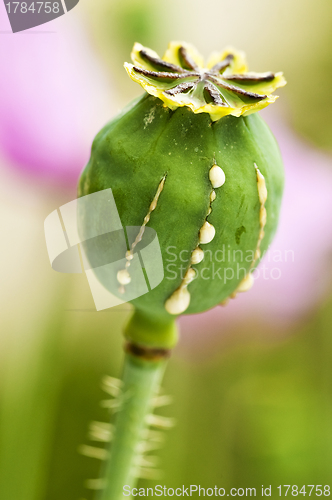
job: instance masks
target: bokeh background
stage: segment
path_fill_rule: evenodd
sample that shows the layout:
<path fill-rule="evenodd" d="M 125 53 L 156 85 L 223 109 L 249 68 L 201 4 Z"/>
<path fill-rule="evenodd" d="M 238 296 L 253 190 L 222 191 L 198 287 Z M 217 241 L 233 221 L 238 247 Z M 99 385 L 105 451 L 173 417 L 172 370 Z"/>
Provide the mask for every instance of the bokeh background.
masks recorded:
<path fill-rule="evenodd" d="M 276 104 L 262 112 L 278 140 L 284 158 L 287 180 L 279 233 L 270 252 L 279 260 L 265 259 L 268 279 L 258 278 L 251 293 L 241 295 L 225 308 L 219 307 L 202 315 L 180 319 L 181 341 L 169 363 L 164 383 L 165 392 L 174 396 L 174 404 L 163 412 L 178 419 L 160 454 L 164 478 L 157 483 L 173 487 L 196 484 L 206 487 L 258 487 L 272 485 L 272 498 L 277 498 L 277 485 L 332 484 L 332 130 L 332 53 L 332 5 L 330 0 L 236 0 L 167 0 L 101 0 L 94 2 L 82 0 L 70 13 L 44 26 L 13 35 L 2 2 L 0 6 L 0 228 L 1 232 L 0 343 L 0 498 L 4 500 L 91 500 L 95 494 L 84 487 L 86 479 L 98 477 L 99 462 L 79 455 L 77 447 L 86 442 L 89 421 L 107 421 L 109 414 L 99 405 L 104 396 L 99 386 L 103 375 L 120 376 L 123 357 L 121 329 L 131 311 L 128 305 L 96 313 L 85 275 L 58 274 L 50 268 L 42 225 L 48 213 L 76 197 L 76 181 L 87 160 L 93 137 L 104 124 L 141 90 L 127 78 L 123 66 L 136 40 L 163 54 L 169 40 L 184 39 L 194 44 L 205 55 L 228 44 L 246 51 L 251 69 L 258 71 L 284 71 L 288 82 Z M 280 279 L 271 278 L 272 268 L 279 268 Z"/>

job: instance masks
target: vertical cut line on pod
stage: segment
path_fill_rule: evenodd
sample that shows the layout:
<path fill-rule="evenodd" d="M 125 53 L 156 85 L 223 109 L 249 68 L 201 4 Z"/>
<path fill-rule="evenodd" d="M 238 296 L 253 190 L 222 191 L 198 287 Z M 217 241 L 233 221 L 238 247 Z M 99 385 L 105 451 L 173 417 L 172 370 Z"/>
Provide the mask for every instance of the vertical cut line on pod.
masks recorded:
<path fill-rule="evenodd" d="M 118 271 L 117 276 L 117 280 L 120 285 L 119 290 L 120 293 L 125 293 L 125 285 L 128 285 L 131 281 L 131 277 L 129 273 L 129 268 L 134 255 L 135 248 L 142 239 L 144 234 L 145 228 L 149 221 L 151 216 L 152 212 L 156 209 L 160 195 L 163 190 L 167 175 L 166 173 L 161 180 L 158 186 L 157 190 L 153 199 L 149 207 L 148 212 L 144 218 L 143 223 L 134 241 L 131 246 L 130 250 L 126 251 L 126 261 L 125 268 Z"/>
<path fill-rule="evenodd" d="M 203 224 L 198 233 L 198 242 L 196 247 L 191 254 L 190 263 L 189 267 L 180 285 L 165 302 L 165 309 L 169 314 L 176 315 L 183 313 L 189 306 L 191 297 L 187 287 L 196 278 L 196 272 L 192 266 L 200 263 L 204 258 L 204 251 L 200 246 L 211 242 L 215 235 L 215 227 L 206 220 L 212 211 L 212 204 L 216 197 L 215 189 L 219 188 L 225 183 L 226 179 L 225 175 L 222 169 L 217 165 L 215 159 L 209 171 L 209 178 L 212 188 L 209 200 L 209 208 Z"/>
<path fill-rule="evenodd" d="M 254 280 L 251 272 L 254 267 L 256 263 L 261 257 L 261 246 L 265 233 L 265 228 L 267 220 L 267 213 L 265 205 L 268 196 L 265 178 L 255 163 L 254 164 L 256 170 L 257 184 L 258 195 L 260 203 L 260 208 L 259 219 L 260 227 L 258 240 L 255 251 L 253 260 L 250 267 L 249 271 L 246 276 L 241 282 L 235 291 L 231 296 L 231 298 L 235 298 L 238 293 L 246 292 L 251 289 L 254 283 Z M 224 303 L 220 304 L 223 305 Z"/>

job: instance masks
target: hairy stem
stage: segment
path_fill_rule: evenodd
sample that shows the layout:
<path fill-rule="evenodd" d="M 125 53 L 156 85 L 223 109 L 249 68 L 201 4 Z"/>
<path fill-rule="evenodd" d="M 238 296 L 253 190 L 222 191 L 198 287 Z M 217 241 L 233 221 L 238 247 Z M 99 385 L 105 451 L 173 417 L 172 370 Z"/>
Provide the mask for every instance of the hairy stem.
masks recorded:
<path fill-rule="evenodd" d="M 153 408 L 152 400 L 159 390 L 166 363 L 165 356 L 158 356 L 151 359 L 147 359 L 139 353 L 127 352 L 125 359 L 120 409 L 117 414 L 113 438 L 111 445 L 110 456 L 104 471 L 105 485 L 98 500 L 119 500 L 123 498 L 124 486 L 134 487 L 140 474 L 139 453 L 138 448 L 140 443 L 144 438 L 144 431 L 147 427 L 147 417 L 151 412 Z"/>

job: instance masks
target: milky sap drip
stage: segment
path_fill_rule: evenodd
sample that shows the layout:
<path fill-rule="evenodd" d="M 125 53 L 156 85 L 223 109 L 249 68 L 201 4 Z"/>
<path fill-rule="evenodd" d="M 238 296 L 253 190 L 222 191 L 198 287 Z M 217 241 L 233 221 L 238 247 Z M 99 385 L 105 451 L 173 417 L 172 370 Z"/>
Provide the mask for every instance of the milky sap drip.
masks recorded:
<path fill-rule="evenodd" d="M 183 313 L 189 306 L 191 297 L 187 287 L 195 278 L 195 271 L 191 266 L 200 263 L 204 258 L 204 251 L 200 246 L 211 242 L 215 236 L 216 231 L 214 226 L 206 220 L 199 231 L 199 237 L 198 246 L 193 251 L 191 255 L 190 266 L 180 286 L 173 293 L 165 303 L 165 309 L 170 314 L 177 315 Z M 214 164 L 209 171 L 209 178 L 211 183 L 212 189 L 210 196 L 210 203 L 207 216 L 212 212 L 212 204 L 216 197 L 216 193 L 213 189 L 221 187 L 225 183 L 226 179 L 224 172 L 218 165 Z"/>

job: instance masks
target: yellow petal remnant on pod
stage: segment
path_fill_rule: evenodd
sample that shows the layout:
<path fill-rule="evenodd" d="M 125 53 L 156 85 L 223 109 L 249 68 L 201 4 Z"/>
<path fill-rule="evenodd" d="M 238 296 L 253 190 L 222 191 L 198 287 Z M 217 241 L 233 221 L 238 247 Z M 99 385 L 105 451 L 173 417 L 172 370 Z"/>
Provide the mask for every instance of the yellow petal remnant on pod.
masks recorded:
<path fill-rule="evenodd" d="M 225 115 L 245 116 L 255 112 L 274 102 L 278 98 L 273 93 L 276 89 L 285 85 L 286 81 L 281 73 L 260 73 L 248 72 L 244 53 L 229 46 L 220 53 L 215 52 L 210 57 L 206 67 L 202 57 L 193 46 L 184 42 L 171 42 L 163 58 L 150 49 L 136 43 L 131 54 L 133 64 L 125 63 L 125 67 L 130 77 L 139 84 L 150 94 L 162 100 L 169 108 L 173 110 L 179 107 L 187 106 L 195 113 L 208 113 L 213 121 L 218 120 Z"/>

